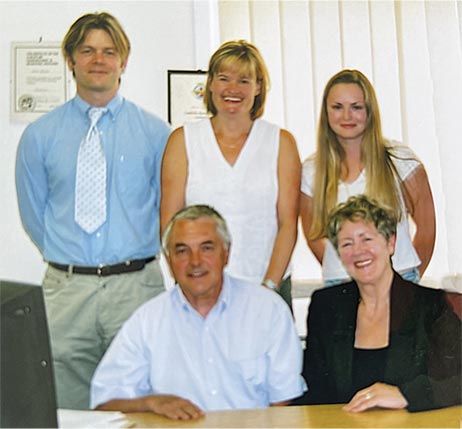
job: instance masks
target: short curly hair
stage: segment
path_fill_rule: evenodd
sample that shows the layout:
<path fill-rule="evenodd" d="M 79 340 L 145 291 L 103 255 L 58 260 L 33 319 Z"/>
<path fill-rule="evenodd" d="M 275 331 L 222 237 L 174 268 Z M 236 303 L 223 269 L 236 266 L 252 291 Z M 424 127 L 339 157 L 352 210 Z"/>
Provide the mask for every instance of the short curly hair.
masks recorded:
<path fill-rule="evenodd" d="M 387 241 L 396 234 L 398 218 L 395 212 L 378 204 L 375 200 L 365 195 L 351 196 L 346 202 L 340 204 L 332 210 L 328 217 L 327 228 L 327 236 L 338 252 L 338 234 L 345 221 L 355 222 L 361 220 L 369 223 L 373 223 L 377 230 Z"/>

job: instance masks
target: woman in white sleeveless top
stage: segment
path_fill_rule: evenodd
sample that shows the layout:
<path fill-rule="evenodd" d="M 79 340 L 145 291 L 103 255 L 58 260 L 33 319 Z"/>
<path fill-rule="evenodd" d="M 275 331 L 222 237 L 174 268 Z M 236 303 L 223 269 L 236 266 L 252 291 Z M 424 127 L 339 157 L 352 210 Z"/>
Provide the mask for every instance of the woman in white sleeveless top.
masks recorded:
<path fill-rule="evenodd" d="M 162 168 L 161 225 L 162 230 L 176 212 L 186 205 L 201 203 L 211 205 L 224 216 L 229 226 L 233 242 L 227 270 L 230 275 L 275 289 L 291 306 L 291 291 L 289 263 L 296 240 L 301 167 L 295 139 L 289 132 L 261 119 L 269 83 L 268 73 L 262 57 L 255 46 L 243 40 L 225 42 L 212 56 L 209 63 L 205 100 L 210 117 L 193 123 L 188 123 L 174 131 L 169 138 L 164 156 Z"/>
<path fill-rule="evenodd" d="M 356 70 L 342 70 L 331 78 L 325 87 L 319 123 L 317 151 L 303 163 L 300 208 L 303 229 L 309 247 L 322 266 L 324 282 L 328 287 L 350 280 L 333 246 L 325 237 L 328 213 L 338 204 L 354 195 L 365 194 L 377 200 L 380 204 L 393 210 L 399 220 L 396 245 L 393 257 L 393 267 L 403 278 L 417 283 L 430 262 L 435 242 L 435 213 L 431 190 L 424 167 L 410 148 L 385 139 L 382 135 L 380 115 L 374 88 L 364 74 Z M 415 234 L 411 235 L 408 219 L 410 215 L 415 226 Z"/>

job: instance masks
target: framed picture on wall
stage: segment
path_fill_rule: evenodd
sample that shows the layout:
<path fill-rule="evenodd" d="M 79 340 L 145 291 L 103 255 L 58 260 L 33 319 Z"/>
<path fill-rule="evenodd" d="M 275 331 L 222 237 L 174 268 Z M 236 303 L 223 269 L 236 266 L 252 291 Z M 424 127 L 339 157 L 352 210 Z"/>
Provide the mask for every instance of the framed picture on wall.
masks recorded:
<path fill-rule="evenodd" d="M 11 116 L 16 119 L 28 121 L 32 120 L 62 104 L 69 99 L 69 85 L 70 77 L 61 50 L 59 42 L 44 42 L 12 42 L 11 47 L 11 78 Z"/>
<path fill-rule="evenodd" d="M 208 117 L 204 102 L 205 91 L 207 75 L 206 71 L 198 70 L 168 70 L 168 120 L 172 127 L 176 128 L 188 122 Z"/>

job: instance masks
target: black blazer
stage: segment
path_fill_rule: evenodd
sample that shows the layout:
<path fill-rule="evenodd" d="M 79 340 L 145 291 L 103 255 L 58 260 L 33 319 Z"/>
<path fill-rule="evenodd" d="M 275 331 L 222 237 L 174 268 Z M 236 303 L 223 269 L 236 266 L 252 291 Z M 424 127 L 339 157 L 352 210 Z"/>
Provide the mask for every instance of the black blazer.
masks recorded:
<path fill-rule="evenodd" d="M 408 402 L 408 411 L 417 411 L 443 407 L 461 403 L 461 322 L 446 302 L 442 291 L 419 286 L 403 279 L 395 273 L 391 289 L 390 310 L 390 331 L 384 383 L 398 386 Z M 305 404 L 348 403 L 355 393 L 353 390 L 352 369 L 359 291 L 355 281 L 345 284 L 315 291 L 312 296 L 307 321 L 307 340 L 305 353 L 303 374 L 308 384 L 308 392 L 293 403 Z"/>

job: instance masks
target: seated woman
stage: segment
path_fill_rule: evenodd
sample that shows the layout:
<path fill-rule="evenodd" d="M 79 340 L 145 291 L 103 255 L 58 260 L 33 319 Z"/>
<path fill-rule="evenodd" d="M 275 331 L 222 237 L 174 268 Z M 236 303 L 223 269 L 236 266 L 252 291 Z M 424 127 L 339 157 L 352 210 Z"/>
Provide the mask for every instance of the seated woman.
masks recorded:
<path fill-rule="evenodd" d="M 392 212 L 377 205 L 375 201 L 362 195 L 349 198 L 330 213 L 327 234 L 353 281 L 333 287 L 316 291 L 312 297 L 307 320 L 307 344 L 305 352 L 303 373 L 310 391 L 294 402 L 301 404 L 349 403 L 343 408 L 350 412 L 359 412 L 375 407 L 399 409 L 406 408 L 411 412 L 444 407 L 461 403 L 461 322 L 446 302 L 442 291 L 423 287 L 403 279 L 392 269 L 391 258 L 394 251 L 397 220 Z"/>

